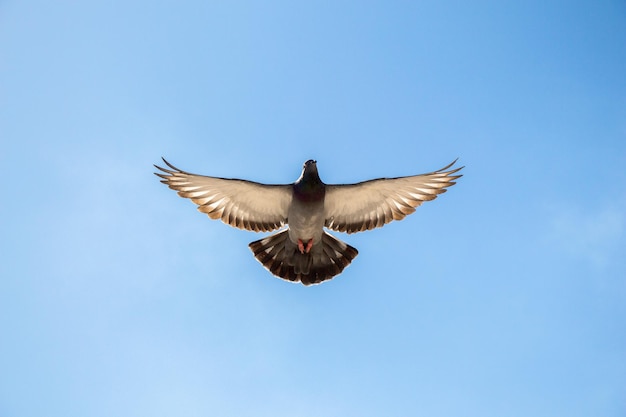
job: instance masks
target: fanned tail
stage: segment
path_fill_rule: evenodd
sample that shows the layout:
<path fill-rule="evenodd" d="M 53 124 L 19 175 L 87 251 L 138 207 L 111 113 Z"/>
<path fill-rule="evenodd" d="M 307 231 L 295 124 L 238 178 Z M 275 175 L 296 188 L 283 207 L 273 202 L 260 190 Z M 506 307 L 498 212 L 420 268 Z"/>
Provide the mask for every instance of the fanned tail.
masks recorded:
<path fill-rule="evenodd" d="M 273 274 L 280 278 L 294 282 L 300 282 L 305 285 L 317 284 L 330 279 L 342 272 L 358 254 L 358 250 L 324 231 L 322 237 L 321 244 L 314 244 L 309 253 L 302 254 L 294 243 L 289 239 L 288 230 L 285 230 L 248 244 L 258 261 Z"/>

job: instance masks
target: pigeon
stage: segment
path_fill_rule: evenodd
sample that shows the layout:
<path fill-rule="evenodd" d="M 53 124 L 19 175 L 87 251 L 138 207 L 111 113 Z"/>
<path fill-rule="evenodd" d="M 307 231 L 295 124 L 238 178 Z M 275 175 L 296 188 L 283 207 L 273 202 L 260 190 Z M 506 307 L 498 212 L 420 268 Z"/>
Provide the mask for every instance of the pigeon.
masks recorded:
<path fill-rule="evenodd" d="M 391 178 L 382 178 L 351 184 L 326 185 L 320 178 L 316 160 L 309 160 L 304 163 L 300 177 L 293 184 L 271 185 L 246 180 L 214 177 L 193 174 L 177 168 L 162 158 L 167 168 L 154 165 L 160 172 L 155 173 L 165 185 L 178 192 L 179 196 L 190 199 L 198 206 L 198 210 L 233 227 L 258 232 L 271 232 L 282 229 L 275 233 L 248 244 L 256 259 L 275 276 L 293 282 L 299 282 L 305 285 L 318 284 L 339 275 L 354 259 L 358 253 L 357 249 L 333 236 L 324 229 L 351 234 L 380 227 L 394 220 L 402 220 L 425 201 L 433 200 L 463 175 L 457 174 L 463 167 L 452 168 L 456 161 L 436 171 L 419 175 Z"/>

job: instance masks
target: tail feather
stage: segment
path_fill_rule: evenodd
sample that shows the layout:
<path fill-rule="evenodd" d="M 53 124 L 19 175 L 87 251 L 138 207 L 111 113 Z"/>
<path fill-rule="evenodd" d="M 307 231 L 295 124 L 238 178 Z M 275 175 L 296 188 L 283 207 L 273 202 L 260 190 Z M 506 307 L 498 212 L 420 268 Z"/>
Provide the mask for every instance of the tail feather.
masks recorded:
<path fill-rule="evenodd" d="M 342 272 L 358 254 L 357 249 L 325 232 L 322 236 L 321 244 L 315 244 L 309 253 L 301 254 L 294 243 L 289 239 L 288 230 L 280 232 L 250 243 L 249 246 L 257 259 L 273 274 L 283 279 L 295 282 L 300 282 L 305 285 L 317 284 L 330 279 Z"/>

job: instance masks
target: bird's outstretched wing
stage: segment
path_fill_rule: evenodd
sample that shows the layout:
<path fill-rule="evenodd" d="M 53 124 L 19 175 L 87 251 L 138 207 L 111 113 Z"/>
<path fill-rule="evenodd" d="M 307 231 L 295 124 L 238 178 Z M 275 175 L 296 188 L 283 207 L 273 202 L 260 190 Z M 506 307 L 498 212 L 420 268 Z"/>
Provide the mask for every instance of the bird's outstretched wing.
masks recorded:
<path fill-rule="evenodd" d="M 287 220 L 288 209 L 292 196 L 292 185 L 268 185 L 244 180 L 219 178 L 192 174 L 178 169 L 163 159 L 170 169 L 154 166 L 164 173 L 156 173 L 169 188 L 176 190 L 181 197 L 189 198 L 199 206 L 198 210 L 206 214 L 212 219 L 220 219 L 225 223 L 231 226 L 252 231 L 263 232 L 275 230 L 283 226 Z"/>
<path fill-rule="evenodd" d="M 449 169 L 456 161 L 439 170 L 426 174 L 395 178 L 382 178 L 353 184 L 337 185 L 327 185 L 325 199 L 325 226 L 330 229 L 341 232 L 353 233 L 381 227 L 393 220 L 400 220 L 414 212 L 416 208 L 424 202 L 435 199 L 437 195 L 445 192 L 447 187 L 454 185 L 456 180 L 463 175 L 454 175 L 464 167 Z"/>

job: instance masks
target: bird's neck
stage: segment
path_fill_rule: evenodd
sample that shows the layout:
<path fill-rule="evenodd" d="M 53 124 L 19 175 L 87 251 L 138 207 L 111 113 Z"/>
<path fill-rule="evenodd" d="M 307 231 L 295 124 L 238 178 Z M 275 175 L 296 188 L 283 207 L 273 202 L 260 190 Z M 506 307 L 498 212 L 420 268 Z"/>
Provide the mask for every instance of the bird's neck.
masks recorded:
<path fill-rule="evenodd" d="M 304 173 L 302 177 L 294 185 L 294 196 L 299 200 L 307 202 L 323 200 L 325 193 L 325 188 L 323 183 L 316 172 L 312 173 Z"/>

